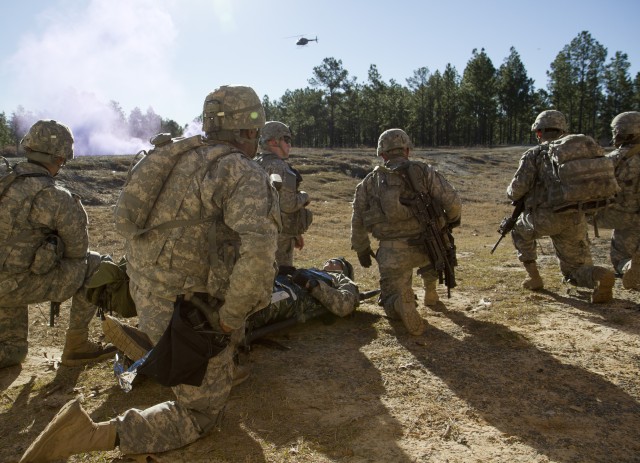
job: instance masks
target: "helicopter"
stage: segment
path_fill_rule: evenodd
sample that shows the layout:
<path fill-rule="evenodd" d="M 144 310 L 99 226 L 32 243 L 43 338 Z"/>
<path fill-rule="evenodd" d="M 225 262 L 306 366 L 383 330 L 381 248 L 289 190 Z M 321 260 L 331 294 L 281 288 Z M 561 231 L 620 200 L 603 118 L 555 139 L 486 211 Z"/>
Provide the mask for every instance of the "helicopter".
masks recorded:
<path fill-rule="evenodd" d="M 308 44 L 310 42 L 314 41 L 318 44 L 318 40 L 317 35 L 315 39 L 308 39 L 304 37 L 300 37 L 296 43 L 296 45 L 300 46 L 304 46 Z"/>

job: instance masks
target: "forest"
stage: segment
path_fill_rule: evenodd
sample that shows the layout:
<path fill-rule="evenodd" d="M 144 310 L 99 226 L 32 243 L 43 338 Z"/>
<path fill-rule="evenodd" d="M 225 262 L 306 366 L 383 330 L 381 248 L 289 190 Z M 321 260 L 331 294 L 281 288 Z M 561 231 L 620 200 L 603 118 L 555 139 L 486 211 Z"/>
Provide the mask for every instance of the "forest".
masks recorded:
<path fill-rule="evenodd" d="M 370 65 L 366 81 L 359 81 L 345 69 L 340 59 L 328 57 L 313 69 L 306 88 L 287 90 L 279 99 L 264 95 L 263 101 L 268 120 L 280 120 L 290 125 L 294 135 L 294 146 L 315 148 L 326 147 L 374 147 L 380 132 L 392 127 L 401 127 L 411 135 L 415 145 L 420 147 L 513 145 L 534 143 L 529 127 L 540 111 L 553 108 L 566 114 L 571 132 L 591 135 L 605 145 L 609 144 L 611 119 L 621 112 L 640 109 L 640 72 L 631 77 L 628 55 L 622 51 L 611 53 L 587 31 L 582 31 L 559 51 L 546 73 L 547 79 L 546 88 L 536 88 L 515 48 L 511 47 L 509 54 L 497 68 L 483 49 L 474 49 L 462 73 L 449 64 L 442 70 L 430 71 L 428 67 L 419 67 L 403 84 L 392 79 L 386 82 L 374 63 Z M 112 116 L 110 127 L 114 135 L 145 140 L 158 132 L 170 132 L 174 136 L 186 135 L 190 126 L 159 115 L 150 106 L 145 113 L 136 106 L 127 117 L 118 102 L 112 100 L 108 106 Z M 0 155 L 15 155 L 19 141 L 32 123 L 39 118 L 35 112 L 19 107 L 8 116 L 0 111 Z M 86 154 L 113 154 L 101 152 L 90 152 Z"/>

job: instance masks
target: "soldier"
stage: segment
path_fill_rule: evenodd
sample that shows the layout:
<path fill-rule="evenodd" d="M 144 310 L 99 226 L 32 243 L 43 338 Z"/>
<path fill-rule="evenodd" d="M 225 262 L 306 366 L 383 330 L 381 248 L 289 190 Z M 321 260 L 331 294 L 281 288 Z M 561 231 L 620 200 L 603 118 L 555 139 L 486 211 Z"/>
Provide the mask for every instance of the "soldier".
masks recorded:
<path fill-rule="evenodd" d="M 306 208 L 310 202 L 309 194 L 298 189 L 303 179 L 299 172 L 288 163 L 292 137 L 289 127 L 282 122 L 274 121 L 268 121 L 261 132 L 259 153 L 254 159 L 270 174 L 278 174 L 281 178 L 282 184 L 279 190 L 279 201 L 282 223 L 282 231 L 278 239 L 278 249 L 275 257 L 279 266 L 292 266 L 294 249 L 303 249 L 304 245 L 303 233 L 307 230 L 312 221 L 312 212 Z"/>
<path fill-rule="evenodd" d="M 101 259 L 99 254 L 88 251 L 87 215 L 79 197 L 55 183 L 54 178 L 66 162 L 73 159 L 73 135 L 68 127 L 53 120 L 40 120 L 31 127 L 21 142 L 26 154 L 27 162 L 18 163 L 0 179 L 0 368 L 19 364 L 26 358 L 28 347 L 28 305 L 48 301 L 61 302 L 72 298 L 69 321 L 62 357 L 62 365 L 75 366 L 109 358 L 116 352 L 113 346 L 102 347 L 88 339 L 89 325 L 96 309 L 86 298 L 85 285 L 98 267 Z"/>
<path fill-rule="evenodd" d="M 607 156 L 614 162 L 616 178 L 621 189 L 614 203 L 597 213 L 596 218 L 597 224 L 604 227 L 613 229 L 611 241 L 610 254 L 611 261 L 616 272 L 623 275 L 622 282 L 625 289 L 640 290 L 640 140 L 640 112 L 631 111 L 619 114 L 613 120 L 611 124 L 613 143 L 616 149 Z"/>
<path fill-rule="evenodd" d="M 357 253 L 360 264 L 366 268 L 371 266 L 371 257 L 375 257 L 379 265 L 381 294 L 380 301 L 387 315 L 392 318 L 400 317 L 411 335 L 422 335 L 425 329 L 424 323 L 417 310 L 412 285 L 412 270 L 417 267 L 425 289 L 424 304 L 430 306 L 436 305 L 439 299 L 436 289 L 438 276 L 425 250 L 420 246 L 413 244 L 413 240 L 419 237 L 422 231 L 418 220 L 409 208 L 400 203 L 401 198 L 409 195 L 410 191 L 400 174 L 393 171 L 406 165 L 420 173 L 422 187 L 425 193 L 438 201 L 442 208 L 441 228 L 456 226 L 460 222 L 461 210 L 461 201 L 456 191 L 439 172 L 429 165 L 419 162 L 408 160 L 412 146 L 409 136 L 401 129 L 391 129 L 381 133 L 376 154 L 384 159 L 384 166 L 378 166 L 356 187 L 351 226 L 351 247 Z M 379 247 L 375 255 L 371 248 L 369 233 L 379 240 Z"/>
<path fill-rule="evenodd" d="M 228 345 L 208 361 L 200 386 L 181 384 L 173 388 L 176 399 L 153 406 L 143 411 L 132 409 L 109 421 L 94 423 L 76 399 L 67 403 L 54 418 L 22 457 L 22 462 L 51 461 L 78 453 L 119 447 L 124 454 L 157 453 L 181 447 L 197 440 L 213 428 L 221 417 L 231 388 L 237 343 L 243 338 L 245 320 L 248 315 L 268 304 L 275 272 L 274 258 L 280 223 L 277 194 L 265 172 L 251 160 L 257 149 L 258 132 L 264 125 L 264 111 L 259 98 L 252 88 L 243 86 L 221 86 L 205 98 L 203 113 L 204 144 L 181 154 L 165 185 L 170 191 L 180 191 L 185 196 L 173 194 L 159 196 L 150 213 L 150 227 L 163 222 L 178 206 L 178 215 L 187 225 L 182 228 L 147 233 L 127 242 L 128 270 L 132 295 L 138 311 L 140 327 L 156 345 L 173 318 L 174 305 L 197 294 L 220 302 L 216 314 L 219 321 L 212 329 L 228 334 Z M 214 221 L 202 221 L 201 217 L 212 217 Z"/>
<path fill-rule="evenodd" d="M 518 219 L 511 234 L 518 257 L 526 269 L 528 276 L 522 283 L 523 288 L 535 291 L 543 289 L 544 284 L 537 267 L 536 240 L 547 235 L 551 238 L 565 280 L 575 285 L 594 289 L 591 298 L 593 303 L 604 303 L 612 300 L 612 290 L 615 280 L 614 273 L 602 267 L 593 266 L 587 235 L 587 225 L 584 212 L 577 208 L 555 213 L 548 203 L 548 185 L 552 178 L 552 166 L 547 147 L 551 141 L 557 140 L 567 135 L 567 124 L 564 116 L 560 111 L 548 110 L 540 113 L 531 127 L 536 134 L 539 145 L 525 152 L 521 158 L 519 167 L 507 189 L 507 194 L 510 200 L 515 201 L 525 197 L 525 209 Z"/>
<path fill-rule="evenodd" d="M 358 305 L 360 296 L 357 285 L 353 281 L 353 267 L 345 258 L 331 258 L 324 263 L 322 270 L 310 269 L 296 270 L 290 267 L 287 274 L 281 274 L 277 276 L 273 286 L 271 304 L 253 314 L 246 320 L 247 336 L 252 339 L 252 333 L 259 328 L 287 320 L 302 322 L 324 314 L 328 311 L 339 317 L 344 317 L 352 313 Z M 143 357 L 153 346 L 147 335 L 138 329 L 120 322 L 114 317 L 106 316 L 104 327 L 106 337 L 131 360 L 136 361 Z M 237 385 L 248 377 L 248 369 L 236 372 L 233 385 Z"/>

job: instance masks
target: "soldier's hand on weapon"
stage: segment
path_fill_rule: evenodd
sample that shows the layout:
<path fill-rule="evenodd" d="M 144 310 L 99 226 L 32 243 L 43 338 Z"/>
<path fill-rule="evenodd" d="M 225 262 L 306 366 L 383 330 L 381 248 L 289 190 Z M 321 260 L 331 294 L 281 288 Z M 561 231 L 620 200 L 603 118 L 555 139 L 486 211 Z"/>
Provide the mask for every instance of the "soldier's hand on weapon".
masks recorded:
<path fill-rule="evenodd" d="M 362 251 L 357 254 L 359 262 L 360 262 L 361 266 L 365 268 L 369 268 L 372 264 L 371 256 L 372 257 L 376 257 L 374 253 L 370 247 L 369 247 Z"/>

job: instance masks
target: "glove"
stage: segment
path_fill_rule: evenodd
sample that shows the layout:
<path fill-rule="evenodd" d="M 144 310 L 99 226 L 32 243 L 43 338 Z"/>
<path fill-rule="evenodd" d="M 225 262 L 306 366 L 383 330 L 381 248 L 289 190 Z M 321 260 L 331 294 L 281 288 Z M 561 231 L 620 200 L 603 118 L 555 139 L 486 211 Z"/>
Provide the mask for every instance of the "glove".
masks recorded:
<path fill-rule="evenodd" d="M 280 265 L 278 269 L 278 275 L 292 275 L 296 270 L 297 269 L 293 266 L 284 265 Z"/>
<path fill-rule="evenodd" d="M 369 268 L 372 264 L 372 262 L 371 257 L 375 257 L 375 255 L 370 247 L 369 247 L 362 251 L 357 254 L 359 262 L 360 262 L 361 266 L 365 268 Z"/>

